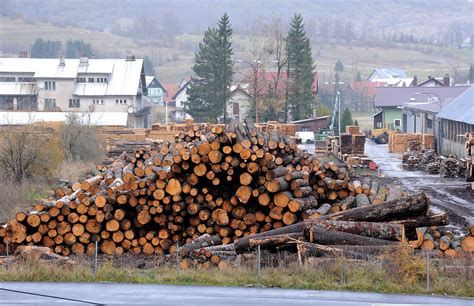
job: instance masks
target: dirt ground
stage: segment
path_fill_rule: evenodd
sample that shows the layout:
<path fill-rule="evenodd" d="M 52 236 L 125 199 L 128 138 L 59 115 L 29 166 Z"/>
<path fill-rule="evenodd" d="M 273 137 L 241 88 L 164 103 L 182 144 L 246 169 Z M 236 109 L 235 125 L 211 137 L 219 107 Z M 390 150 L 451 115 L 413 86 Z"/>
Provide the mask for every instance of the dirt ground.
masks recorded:
<path fill-rule="evenodd" d="M 464 224 L 465 219 L 469 217 L 474 217 L 474 191 L 467 188 L 471 185 L 462 178 L 444 178 L 437 175 L 432 175 L 424 173 L 420 171 L 409 171 L 403 168 L 400 154 L 388 153 L 388 145 L 378 145 L 367 139 L 365 153 L 376 162 L 379 167 L 379 175 L 381 180 L 388 185 L 398 185 L 403 187 L 406 191 L 415 192 L 419 192 L 424 191 L 431 197 L 433 206 L 438 209 L 446 211 L 451 221 L 458 224 Z"/>

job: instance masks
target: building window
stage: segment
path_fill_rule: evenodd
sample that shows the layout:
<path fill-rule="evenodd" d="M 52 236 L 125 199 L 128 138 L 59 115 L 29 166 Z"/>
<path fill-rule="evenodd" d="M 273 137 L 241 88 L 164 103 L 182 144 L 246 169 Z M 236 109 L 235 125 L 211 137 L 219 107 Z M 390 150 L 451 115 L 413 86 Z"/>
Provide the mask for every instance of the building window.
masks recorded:
<path fill-rule="evenodd" d="M 33 77 L 19 77 L 18 80 L 18 82 L 33 82 Z"/>
<path fill-rule="evenodd" d="M 399 119 L 395 119 L 394 122 L 394 126 L 396 127 L 400 127 L 401 125 L 401 120 Z"/>
<path fill-rule="evenodd" d="M 80 108 L 80 99 L 69 99 L 69 108 Z"/>
<path fill-rule="evenodd" d="M 311 131 L 310 127 L 305 126 L 303 127 L 302 127 L 301 131 Z"/>
<path fill-rule="evenodd" d="M 97 78 L 97 83 L 107 83 L 107 78 Z"/>
<path fill-rule="evenodd" d="M 82 77 L 81 78 L 77 78 L 76 81 L 78 83 L 86 83 L 86 78 Z"/>
<path fill-rule="evenodd" d="M 55 108 L 56 106 L 56 99 L 45 99 L 44 103 L 44 107 L 47 108 Z"/>
<path fill-rule="evenodd" d="M 16 81 L 15 77 L 0 77 L 0 82 L 14 82 Z"/>
<path fill-rule="evenodd" d="M 94 83 L 94 78 L 88 78 L 88 82 L 90 83 Z"/>
<path fill-rule="evenodd" d="M 127 100 L 123 100 L 124 104 L 127 104 Z"/>
<path fill-rule="evenodd" d="M 116 101 L 116 104 L 120 103 L 119 102 L 118 98 Z"/>
<path fill-rule="evenodd" d="M 56 81 L 49 81 L 45 82 L 45 90 L 51 90 L 51 91 L 56 89 L 55 82 Z"/>
<path fill-rule="evenodd" d="M 433 125 L 433 120 L 431 119 L 426 118 L 426 128 L 428 129 L 432 129 Z"/>
<path fill-rule="evenodd" d="M 234 115 L 238 115 L 240 113 L 239 104 L 237 103 L 233 103 L 233 113 Z"/>
<path fill-rule="evenodd" d="M 99 105 L 103 105 L 104 104 L 104 100 L 102 99 L 93 99 L 93 104 Z"/>

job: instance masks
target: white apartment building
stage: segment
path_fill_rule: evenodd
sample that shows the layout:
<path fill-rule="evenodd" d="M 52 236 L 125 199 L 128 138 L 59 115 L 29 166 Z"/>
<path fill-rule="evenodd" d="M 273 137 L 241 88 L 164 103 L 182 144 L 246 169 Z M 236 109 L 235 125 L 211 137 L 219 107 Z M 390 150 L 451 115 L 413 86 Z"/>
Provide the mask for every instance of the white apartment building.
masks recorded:
<path fill-rule="evenodd" d="M 74 59 L 0 58 L 0 112 L 80 112 L 84 113 L 89 112 L 110 117 L 111 113 L 127 113 L 127 126 L 140 128 L 149 126 L 147 120 L 151 105 L 148 100 L 142 59 L 137 59 L 133 56 L 129 56 L 125 59 L 90 59 L 86 58 Z"/>

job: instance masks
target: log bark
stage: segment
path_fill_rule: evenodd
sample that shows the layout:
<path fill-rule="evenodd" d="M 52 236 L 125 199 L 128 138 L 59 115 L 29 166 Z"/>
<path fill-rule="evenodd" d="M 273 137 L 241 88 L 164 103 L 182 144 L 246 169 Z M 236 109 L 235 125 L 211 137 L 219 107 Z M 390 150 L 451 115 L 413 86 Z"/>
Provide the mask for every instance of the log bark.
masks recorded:
<path fill-rule="evenodd" d="M 379 205 L 370 205 L 336 213 L 323 217 L 324 219 L 354 221 L 369 221 L 373 222 L 388 221 L 418 216 L 426 215 L 429 207 L 429 199 L 425 193 L 419 193 L 412 196 L 408 196 L 397 200 L 387 201 Z"/>

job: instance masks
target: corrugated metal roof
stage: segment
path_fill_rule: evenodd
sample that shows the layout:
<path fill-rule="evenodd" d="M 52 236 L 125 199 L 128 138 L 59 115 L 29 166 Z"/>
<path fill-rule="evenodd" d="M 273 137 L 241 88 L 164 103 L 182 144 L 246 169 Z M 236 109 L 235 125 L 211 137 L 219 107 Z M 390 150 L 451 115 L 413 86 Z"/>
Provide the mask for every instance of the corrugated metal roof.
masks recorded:
<path fill-rule="evenodd" d="M 440 118 L 471 124 L 474 124 L 474 90 L 473 86 L 471 86 L 455 99 L 440 112 L 436 115 Z"/>
<path fill-rule="evenodd" d="M 407 103 L 413 103 L 428 102 L 429 95 L 425 94 L 415 95 L 415 93 L 433 93 L 438 95 L 442 101 L 451 101 L 470 87 L 467 86 L 453 86 L 449 87 L 432 87 L 428 88 L 418 87 L 377 87 L 374 106 L 379 107 L 390 107 L 403 106 Z"/>
<path fill-rule="evenodd" d="M 20 58 L 0 58 L 0 73 L 34 73 L 34 77 L 38 79 L 76 78 L 78 73 L 91 74 L 102 74 L 107 76 L 108 83 L 104 83 L 106 87 L 105 92 L 101 83 L 98 87 L 97 83 L 76 83 L 74 91 L 77 95 L 91 96 L 98 95 L 110 95 L 115 96 L 132 95 L 136 95 L 140 85 L 140 76 L 143 64 L 143 59 L 128 60 L 124 59 L 88 59 L 87 63 L 81 63 L 81 59 L 64 59 L 64 65 L 60 65 L 60 59 Z"/>
<path fill-rule="evenodd" d="M 34 94 L 35 85 L 31 83 L 24 83 L 4 82 L 0 82 L 0 96 L 3 95 L 25 95 L 29 96 Z"/>
<path fill-rule="evenodd" d="M 0 112 L 0 125 L 22 125 L 39 122 L 65 122 L 69 113 L 63 112 Z M 126 126 L 127 124 L 128 114 L 123 112 L 95 112 L 90 114 L 90 122 L 92 125 L 105 126 Z M 83 123 L 89 122 L 89 117 L 85 113 L 81 113 Z"/>

